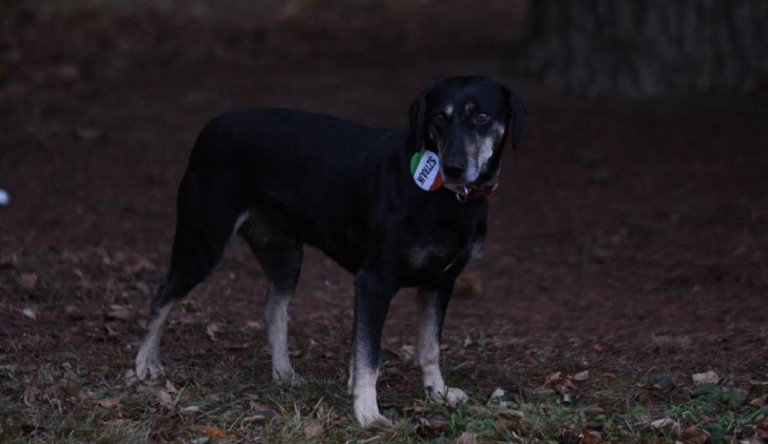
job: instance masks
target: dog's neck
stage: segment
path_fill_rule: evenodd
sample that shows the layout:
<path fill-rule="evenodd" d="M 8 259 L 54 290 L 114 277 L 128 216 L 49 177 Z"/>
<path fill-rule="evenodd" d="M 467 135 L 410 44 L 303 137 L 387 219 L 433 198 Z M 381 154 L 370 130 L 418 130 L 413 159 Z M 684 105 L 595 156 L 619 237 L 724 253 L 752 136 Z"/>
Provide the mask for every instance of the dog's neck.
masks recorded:
<path fill-rule="evenodd" d="M 411 175 L 419 187 L 426 191 L 435 191 L 441 188 L 444 188 L 455 194 L 458 201 L 462 203 L 469 199 L 477 200 L 486 199 L 498 188 L 499 184 L 500 169 L 496 171 L 490 179 L 482 182 L 476 182 L 464 185 L 459 185 L 442 182 L 440 160 L 438 155 L 432 150 L 428 150 L 423 147 L 411 157 Z M 438 160 L 430 165 L 424 159 L 425 154 L 428 154 L 430 159 Z"/>
<path fill-rule="evenodd" d="M 497 172 L 491 179 L 482 183 L 476 183 L 460 186 L 452 184 L 444 183 L 443 187 L 450 191 L 455 193 L 457 198 L 461 203 L 469 199 L 474 199 L 478 200 L 482 199 L 486 199 L 499 187 L 499 173 Z"/>

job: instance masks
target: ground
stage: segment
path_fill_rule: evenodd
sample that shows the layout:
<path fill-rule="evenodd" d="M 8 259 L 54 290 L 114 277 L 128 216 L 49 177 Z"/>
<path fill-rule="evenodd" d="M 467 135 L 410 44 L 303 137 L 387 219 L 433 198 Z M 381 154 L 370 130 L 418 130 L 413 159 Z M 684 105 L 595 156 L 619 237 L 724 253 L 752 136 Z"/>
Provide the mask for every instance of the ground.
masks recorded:
<path fill-rule="evenodd" d="M 515 15 L 498 2 L 435 16 L 430 3 L 368 2 L 332 9 L 320 1 L 229 6 L 242 13 L 212 14 L 206 2 L 190 2 L 191 6 L 86 8 L 15 6 L 0 18 L 0 187 L 10 192 L 11 203 L 0 207 L 0 440 L 55 442 L 230 441 L 511 442 L 763 442 L 768 436 L 768 303 L 768 134 L 765 96 L 744 97 L 715 95 L 647 101 L 563 97 L 514 76 Z M 500 189 L 490 199 L 489 235 L 482 257 L 471 263 L 451 304 L 444 334 L 443 366 L 448 382 L 469 392 L 470 404 L 454 409 L 427 404 L 411 355 L 415 341 L 415 296 L 409 289 L 396 296 L 386 325 L 379 397 L 383 412 L 396 421 L 390 429 L 359 430 L 355 425 L 345 388 L 352 308 L 351 276 L 317 251 L 307 249 L 298 293 L 291 308 L 291 347 L 296 368 L 309 382 L 301 387 L 272 387 L 263 326 L 264 277 L 242 241 L 233 241 L 216 272 L 176 309 L 162 347 L 168 377 L 151 386 L 129 379 L 152 291 L 164 275 L 173 230 L 175 192 L 197 132 L 216 113 L 243 107 L 278 106 L 334 114 L 373 125 L 403 126 L 410 101 L 431 80 L 467 72 L 489 75 L 515 88 L 528 104 L 529 122 L 521 150 L 506 152 Z"/>

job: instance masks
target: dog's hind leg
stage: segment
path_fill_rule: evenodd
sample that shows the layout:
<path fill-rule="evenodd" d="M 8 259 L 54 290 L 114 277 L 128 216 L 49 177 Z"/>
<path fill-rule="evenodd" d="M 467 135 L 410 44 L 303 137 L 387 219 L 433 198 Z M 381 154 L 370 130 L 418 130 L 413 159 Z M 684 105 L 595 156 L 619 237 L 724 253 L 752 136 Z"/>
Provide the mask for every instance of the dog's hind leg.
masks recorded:
<path fill-rule="evenodd" d="M 302 378 L 295 372 L 291 364 L 288 352 L 288 307 L 297 285 L 301 267 L 303 252 L 301 243 L 280 231 L 276 226 L 257 210 L 253 210 L 250 218 L 241 228 L 239 232 L 247 241 L 260 264 L 267 278 L 267 288 L 265 313 L 269 346 L 272 359 L 272 377 L 274 382 L 294 384 L 303 382 Z"/>
<path fill-rule="evenodd" d="M 422 370 L 424 388 L 430 401 L 452 405 L 466 401 L 470 398 L 462 389 L 446 387 L 439 365 L 439 357 L 442 327 L 453 284 L 445 285 L 435 288 L 419 287 L 418 294 L 419 330 L 417 361 Z"/>
<path fill-rule="evenodd" d="M 243 213 L 238 207 L 220 196 L 228 190 L 201 187 L 193 173 L 188 172 L 182 182 L 179 192 L 177 211 L 177 223 L 172 252 L 170 268 L 165 282 L 158 289 L 153 298 L 147 324 L 147 332 L 135 360 L 135 372 L 139 380 L 159 378 L 165 372 L 159 358 L 159 347 L 169 313 L 176 301 L 184 297 L 199 283 L 208 276 L 219 260 L 228 241 L 237 227 Z"/>

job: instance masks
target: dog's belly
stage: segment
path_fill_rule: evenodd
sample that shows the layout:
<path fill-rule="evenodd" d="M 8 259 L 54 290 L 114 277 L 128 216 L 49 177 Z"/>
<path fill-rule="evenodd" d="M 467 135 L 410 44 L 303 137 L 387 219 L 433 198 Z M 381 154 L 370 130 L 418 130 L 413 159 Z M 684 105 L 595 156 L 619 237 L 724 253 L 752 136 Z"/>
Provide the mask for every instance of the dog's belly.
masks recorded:
<path fill-rule="evenodd" d="M 406 250 L 406 257 L 403 262 L 406 266 L 402 273 L 403 280 L 408 283 L 408 286 L 421 285 L 428 282 L 433 281 L 452 269 L 456 266 L 463 265 L 466 261 L 468 253 L 463 249 L 451 249 L 435 245 L 417 245 Z"/>

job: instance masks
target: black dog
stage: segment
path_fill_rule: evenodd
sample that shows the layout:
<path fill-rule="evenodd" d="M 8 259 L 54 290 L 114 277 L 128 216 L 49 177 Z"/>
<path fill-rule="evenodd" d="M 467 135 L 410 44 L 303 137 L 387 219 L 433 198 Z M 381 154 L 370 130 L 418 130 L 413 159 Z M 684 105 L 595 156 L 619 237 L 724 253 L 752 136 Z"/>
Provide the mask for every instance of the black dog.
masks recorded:
<path fill-rule="evenodd" d="M 230 238 L 237 232 L 249 243 L 268 280 L 266 318 L 273 365 L 273 380 L 298 382 L 287 353 L 287 308 L 299 276 L 304 243 L 318 248 L 355 275 L 354 341 L 351 353 L 349 387 L 354 399 L 354 416 L 363 427 L 384 420 L 375 401 L 381 334 L 391 298 L 401 287 L 418 287 L 419 332 L 418 357 L 427 394 L 433 401 L 455 403 L 468 399 L 462 390 L 445 386 L 439 367 L 439 347 L 444 315 L 456 279 L 474 251 L 480 248 L 486 232 L 487 196 L 497 185 L 501 157 L 506 138 L 511 134 L 514 148 L 520 142 L 525 116 L 524 106 L 508 89 L 485 77 L 448 78 L 423 92 L 410 107 L 410 130 L 373 129 L 340 119 L 295 111 L 268 109 L 227 113 L 212 120 L 200 133 L 178 193 L 177 223 L 169 274 L 152 301 L 147 335 L 135 360 L 138 379 L 155 378 L 164 372 L 157 355 L 162 332 L 173 303 L 187 294 L 212 271 Z"/>

